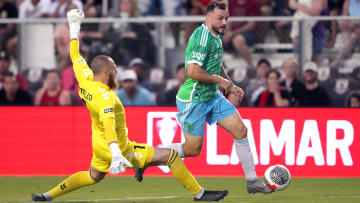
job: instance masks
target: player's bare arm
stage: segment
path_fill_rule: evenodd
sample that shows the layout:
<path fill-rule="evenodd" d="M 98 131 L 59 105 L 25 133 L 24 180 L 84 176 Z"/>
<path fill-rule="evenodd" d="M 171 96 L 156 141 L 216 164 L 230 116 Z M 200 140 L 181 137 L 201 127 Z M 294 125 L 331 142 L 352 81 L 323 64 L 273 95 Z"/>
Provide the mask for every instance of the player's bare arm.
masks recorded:
<path fill-rule="evenodd" d="M 223 64 L 221 64 L 221 67 L 220 76 L 228 80 L 233 84 L 233 83 L 230 78 L 225 71 Z"/>
<path fill-rule="evenodd" d="M 220 73 L 221 77 L 222 77 L 230 81 L 232 84 L 229 88 L 229 93 L 235 94 L 238 98 L 239 101 L 241 102 L 243 98 L 244 93 L 243 89 L 237 86 L 232 82 L 230 78 L 226 73 L 223 65 L 221 65 L 221 71 Z"/>
<path fill-rule="evenodd" d="M 228 80 L 222 77 L 216 75 L 212 75 L 202 69 L 200 65 L 193 63 L 189 63 L 191 64 L 188 64 L 187 72 L 188 76 L 189 77 L 200 82 L 211 83 L 218 83 L 220 89 L 224 89 L 226 93 L 232 85 L 232 83 Z"/>

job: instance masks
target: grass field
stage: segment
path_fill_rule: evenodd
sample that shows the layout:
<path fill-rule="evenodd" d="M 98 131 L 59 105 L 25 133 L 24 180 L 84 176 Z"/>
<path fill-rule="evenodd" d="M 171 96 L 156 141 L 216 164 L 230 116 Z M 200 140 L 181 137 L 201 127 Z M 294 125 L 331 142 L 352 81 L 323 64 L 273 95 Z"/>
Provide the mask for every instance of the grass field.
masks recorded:
<path fill-rule="evenodd" d="M 210 189 L 229 189 L 229 195 L 221 202 L 240 202 L 263 203 L 360 203 L 360 178 L 332 179 L 293 179 L 290 185 L 286 190 L 273 193 L 269 195 L 258 194 L 254 195 L 250 195 L 246 193 L 244 178 L 206 178 L 202 177 L 197 179 L 203 187 Z M 164 203 L 176 203 L 193 202 L 192 198 L 178 182 L 174 178 L 168 177 L 146 177 L 142 183 L 137 183 L 133 177 L 109 177 L 95 185 L 83 188 L 58 198 L 54 202 L 73 202 L 80 203 L 103 202 L 109 203 L 118 202 L 155 203 L 159 202 Z M 0 202 L 31 202 L 30 195 L 33 192 L 44 192 L 58 183 L 64 177 L 0 177 Z"/>

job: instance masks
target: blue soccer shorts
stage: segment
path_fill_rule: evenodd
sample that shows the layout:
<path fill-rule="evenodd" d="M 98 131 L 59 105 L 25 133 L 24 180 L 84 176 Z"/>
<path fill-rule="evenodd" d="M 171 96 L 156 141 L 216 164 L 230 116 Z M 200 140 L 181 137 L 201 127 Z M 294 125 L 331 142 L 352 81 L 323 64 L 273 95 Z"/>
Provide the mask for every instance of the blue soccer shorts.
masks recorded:
<path fill-rule="evenodd" d="M 236 108 L 224 97 L 222 93 L 218 91 L 215 97 L 211 100 L 207 102 L 183 102 L 177 99 L 176 101 L 178 110 L 177 116 L 177 120 L 179 123 L 183 131 L 188 134 L 195 136 L 203 136 L 205 131 L 205 121 L 211 125 L 237 112 Z"/>

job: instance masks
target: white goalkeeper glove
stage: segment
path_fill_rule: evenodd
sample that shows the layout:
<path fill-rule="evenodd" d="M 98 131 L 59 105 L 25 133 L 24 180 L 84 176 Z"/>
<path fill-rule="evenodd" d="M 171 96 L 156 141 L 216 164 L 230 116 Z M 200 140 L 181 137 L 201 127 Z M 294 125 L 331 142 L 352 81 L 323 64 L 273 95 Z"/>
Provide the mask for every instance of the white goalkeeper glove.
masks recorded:
<path fill-rule="evenodd" d="M 112 159 L 109 171 L 110 174 L 116 174 L 120 173 L 125 172 L 125 166 L 132 167 L 134 166 L 122 155 L 118 145 L 117 143 L 110 143 L 109 148 L 110 146 L 110 150 L 112 157 Z"/>
<path fill-rule="evenodd" d="M 78 9 L 73 9 L 68 12 L 67 13 L 67 19 L 69 24 L 70 30 L 70 39 L 74 39 L 74 38 L 78 39 L 80 34 L 80 27 L 81 23 L 84 18 L 84 12 Z"/>

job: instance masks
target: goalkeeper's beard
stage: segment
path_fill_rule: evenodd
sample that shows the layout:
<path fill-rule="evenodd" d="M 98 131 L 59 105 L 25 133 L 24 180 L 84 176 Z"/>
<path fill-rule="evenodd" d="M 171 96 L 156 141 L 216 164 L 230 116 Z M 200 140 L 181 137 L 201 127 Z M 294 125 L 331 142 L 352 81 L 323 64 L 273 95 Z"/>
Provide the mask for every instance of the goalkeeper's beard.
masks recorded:
<path fill-rule="evenodd" d="M 116 80 L 116 77 L 114 76 L 110 76 L 109 78 L 108 85 L 110 89 L 115 90 L 119 88 L 119 84 Z"/>

